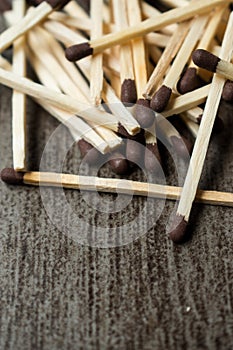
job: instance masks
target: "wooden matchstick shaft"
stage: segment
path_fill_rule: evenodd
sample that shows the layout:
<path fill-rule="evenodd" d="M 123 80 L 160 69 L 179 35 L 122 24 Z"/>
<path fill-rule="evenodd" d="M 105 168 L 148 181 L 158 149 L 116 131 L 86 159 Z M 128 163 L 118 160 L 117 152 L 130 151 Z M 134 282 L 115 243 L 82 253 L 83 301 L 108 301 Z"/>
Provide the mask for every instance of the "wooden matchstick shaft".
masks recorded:
<path fill-rule="evenodd" d="M 81 44 L 82 46 L 67 48 L 66 55 L 69 60 L 75 60 L 80 59 L 93 53 L 101 52 L 106 49 L 118 44 L 123 44 L 130 40 L 144 35 L 152 31 L 160 30 L 163 27 L 170 24 L 183 21 L 193 17 L 195 13 L 195 15 L 200 15 L 206 13 L 211 10 L 215 7 L 219 5 L 224 5 L 231 2 L 231 0 L 197 0 L 197 1 L 186 6 L 179 8 L 173 9 L 153 18 L 148 19 L 142 22 L 136 26 L 131 27 L 124 30 L 106 35 L 100 39 L 98 39 Z"/>
<path fill-rule="evenodd" d="M 13 89 L 16 89 L 21 92 L 38 99 L 43 99 L 50 104 L 61 109 L 65 110 L 78 115 L 87 121 L 91 121 L 95 122 L 100 125 L 104 126 L 118 132 L 118 121 L 114 115 L 97 110 L 93 111 L 90 105 L 80 102 L 76 99 L 68 95 L 58 93 L 39 84 L 33 82 L 28 79 L 19 76 L 10 72 L 8 72 L 0 68 L 0 83 L 1 83 Z"/>
<path fill-rule="evenodd" d="M 164 80 L 163 85 L 164 85 L 168 87 L 173 88 L 178 79 L 181 74 L 183 69 L 196 45 L 196 44 L 200 37 L 208 20 L 209 16 L 207 15 L 203 15 L 194 19 L 188 34 L 187 35 L 174 61 L 169 71 Z"/>
<path fill-rule="evenodd" d="M 119 122 L 123 125 L 130 134 L 134 134 L 138 132 L 140 128 L 138 122 L 134 119 L 129 111 L 128 111 L 117 97 L 110 85 L 109 85 L 104 78 L 102 95 L 103 93 L 103 99 L 108 103 L 110 108 Z M 73 31 L 58 23 L 50 23 L 48 27 L 49 31 L 50 31 L 61 41 L 67 46 L 67 41 L 69 37 L 75 37 L 77 41 L 83 40 L 82 39 L 81 35 Z M 82 71 L 88 80 L 90 80 L 90 60 L 83 60 L 79 62 L 76 62 L 77 65 Z M 47 27 L 48 22 L 45 26 Z"/>
<path fill-rule="evenodd" d="M 159 10 L 152 6 L 150 4 L 143 0 L 142 2 L 141 0 L 141 5 L 143 18 L 150 18 L 155 17 L 161 14 L 161 13 Z M 168 35 L 172 35 L 176 29 L 177 25 L 178 24 L 172 24 L 161 28 L 161 32 Z"/>
<path fill-rule="evenodd" d="M 186 21 L 186 22 L 179 24 L 178 28 L 177 29 L 171 37 L 169 41 L 154 70 L 153 73 L 152 73 L 143 93 L 143 96 L 148 99 L 151 99 L 164 75 L 166 72 L 172 60 L 175 56 L 179 49 L 188 31 L 190 26 L 190 22 Z"/>
<path fill-rule="evenodd" d="M 120 46 L 120 71 L 121 85 L 122 83 L 121 90 L 121 100 L 126 103 L 135 103 L 137 98 L 135 82 L 134 68 L 132 52 L 131 47 L 131 43 L 129 42 Z M 112 0 L 113 12 L 114 16 L 114 20 L 116 24 L 116 28 L 118 31 L 126 29 L 129 27 L 127 12 L 127 0 Z"/>
<path fill-rule="evenodd" d="M 224 7 L 220 8 L 217 8 L 212 15 L 207 26 L 206 27 L 202 37 L 198 45 L 198 48 L 204 49 L 208 49 L 209 46 L 215 34 L 224 12 L 226 8 Z M 191 63 L 190 66 L 191 67 L 195 66 Z"/>
<path fill-rule="evenodd" d="M 102 98 L 103 80 L 103 55 L 100 53 L 92 57 L 91 65 L 90 84 L 90 89 L 91 101 L 94 106 L 100 106 Z M 91 39 L 95 39 L 101 37 L 103 34 L 103 0 L 96 0 L 91 2 L 90 8 L 92 24 L 91 31 Z"/>
<path fill-rule="evenodd" d="M 87 124 L 80 118 L 70 113 L 50 105 L 41 99 L 35 101 L 38 103 L 48 112 L 62 123 L 67 126 L 75 140 L 83 139 L 90 143 L 94 147 L 99 150 L 103 154 L 109 151 L 109 144 L 102 138 Z M 28 51 L 27 54 L 34 69 L 41 82 L 46 86 L 56 91 L 60 91 L 57 81 L 43 65 L 32 53 Z"/>
<path fill-rule="evenodd" d="M 151 198 L 159 198 L 171 200 L 175 200 L 179 199 L 182 188 L 173 186 L 167 186 L 128 180 L 95 177 L 91 176 L 83 176 L 57 173 L 35 172 L 27 172 L 14 182 L 14 173 L 13 169 L 4 169 L 1 173 L 2 180 L 8 183 L 13 183 L 38 186 L 57 187 L 62 187 L 66 189 L 80 189 L 86 191 L 96 191 L 101 192 L 127 194 L 141 196 L 147 196 Z M 233 193 L 212 191 L 198 190 L 196 194 L 195 200 L 200 203 L 212 205 L 219 205 L 233 207 Z"/>
<path fill-rule="evenodd" d="M 147 63 L 145 46 L 143 38 L 139 38 L 132 41 L 132 46 L 133 62 L 135 78 L 137 93 L 138 98 L 142 98 L 142 92 L 146 85 L 147 81 Z M 129 25 L 131 26 L 139 24 L 141 21 L 141 11 L 140 7 L 139 0 L 132 0 L 126 2 L 128 15 Z"/>
<path fill-rule="evenodd" d="M 223 88 L 226 80 L 216 74 L 215 73 L 211 86 L 204 111 L 198 134 L 196 140 L 191 158 L 190 163 L 184 185 L 177 211 L 177 218 L 182 219 L 178 226 L 174 227 L 170 234 L 171 238 L 176 241 L 180 241 L 183 237 L 185 233 L 185 229 L 189 218 L 192 206 L 196 193 L 203 167 L 215 119 L 219 105 Z M 233 12 L 230 16 L 224 37 L 221 50 L 221 56 L 228 61 L 231 60 L 233 53 L 233 43 L 232 39 L 233 25 Z"/>
<path fill-rule="evenodd" d="M 168 117 L 175 114 L 178 114 L 185 111 L 186 110 L 193 108 L 204 102 L 205 102 L 206 99 L 210 90 L 210 84 L 196 90 L 177 97 L 170 101 L 170 102 L 167 107 L 162 113 L 163 117 Z"/>
<path fill-rule="evenodd" d="M 0 53 L 2 52 L 12 44 L 14 40 L 15 40 L 25 33 L 34 26 L 50 15 L 54 10 L 48 2 L 44 1 L 37 7 L 30 10 L 25 17 L 24 17 L 13 26 L 9 28 L 0 35 Z"/>
<path fill-rule="evenodd" d="M 13 160 L 13 166 L 15 170 L 20 171 L 26 171 L 26 99 L 26 95 L 14 90 L 12 96 L 12 138 Z M 26 65 L 25 42 L 25 38 L 26 37 L 22 36 L 15 41 L 13 47 L 13 71 L 18 74 L 22 76 L 26 76 Z M 19 20 L 25 15 L 26 5 L 25 0 L 17 1 L 19 0 L 13 0 L 12 6 L 15 17 L 15 23 Z"/>

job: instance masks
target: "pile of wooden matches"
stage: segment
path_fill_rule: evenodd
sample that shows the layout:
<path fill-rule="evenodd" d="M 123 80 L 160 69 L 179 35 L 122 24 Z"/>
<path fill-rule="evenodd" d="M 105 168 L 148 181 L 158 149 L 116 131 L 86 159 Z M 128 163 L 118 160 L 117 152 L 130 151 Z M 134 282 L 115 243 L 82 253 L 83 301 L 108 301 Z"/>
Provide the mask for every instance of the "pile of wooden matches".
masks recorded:
<path fill-rule="evenodd" d="M 12 64 L 0 55 L 0 83 L 13 89 L 12 107 L 13 167 L 4 169 L 1 173 L 2 180 L 10 184 L 20 184 L 54 186 L 62 183 L 64 188 L 84 188 L 88 190 L 96 189 L 101 191 L 126 193 L 133 190 L 135 195 L 147 195 L 150 187 L 150 195 L 158 198 L 179 199 L 177 214 L 170 232 L 170 238 L 175 242 L 183 241 L 192 206 L 194 200 L 210 204 L 232 206 L 233 194 L 210 191 L 197 190 L 219 105 L 221 98 L 233 102 L 233 17 L 231 0 L 162 0 L 158 1 L 132 0 L 94 0 L 85 2 L 90 9 L 90 16 L 75 0 L 29 0 L 12 0 L 12 10 L 7 0 L 3 0 L 6 5 L 3 15 L 9 28 L 0 35 L 0 53 L 13 45 Z M 90 164 L 103 154 L 116 174 L 124 175 L 141 158 L 147 171 L 155 172 L 162 162 L 156 136 L 156 117 L 159 112 L 166 118 L 178 114 L 195 140 L 185 181 L 183 188 L 126 180 L 51 173 L 29 172 L 25 163 L 25 95 L 30 96 L 53 116 L 66 126 L 79 146 L 81 154 Z M 166 138 L 182 158 L 188 144 L 179 133 L 167 130 Z M 26 78 L 26 57 L 40 80 L 40 84 Z M 144 155 L 138 145 L 144 145 Z M 103 102 L 107 104 L 110 110 L 105 109 Z"/>

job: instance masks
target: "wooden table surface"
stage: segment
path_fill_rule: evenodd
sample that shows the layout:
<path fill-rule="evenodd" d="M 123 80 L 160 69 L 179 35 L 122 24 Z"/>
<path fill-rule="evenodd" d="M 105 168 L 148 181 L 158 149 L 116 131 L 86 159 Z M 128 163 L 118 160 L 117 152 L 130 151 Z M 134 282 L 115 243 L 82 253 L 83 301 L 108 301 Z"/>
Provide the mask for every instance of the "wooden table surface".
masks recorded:
<path fill-rule="evenodd" d="M 232 312 L 233 296 L 233 215 L 232 208 L 197 205 L 193 208 L 189 231 L 192 236 L 186 244 L 175 246 L 166 235 L 167 222 L 175 203 L 167 202 L 157 222 L 141 237 L 123 246 L 119 240 L 116 247 L 108 248 L 96 247 L 81 244 L 79 237 L 95 237 L 97 227 L 119 227 L 119 233 L 125 220 L 129 221 L 142 210 L 145 202 L 142 198 L 134 199 L 121 214 L 102 214 L 83 200 L 82 194 L 76 191 L 66 191 L 66 198 L 80 219 L 77 223 L 76 239 L 59 230 L 59 221 L 56 226 L 49 216 L 39 188 L 22 186 L 17 187 L 7 186 L 1 182 L 0 187 L 0 241 L 1 306 L 0 313 L 1 327 L 0 348 L 16 350 L 43 349 L 123 349 L 192 349 L 229 350 L 233 348 L 233 316 Z M 225 191 L 232 191 L 233 158 L 232 153 L 233 106 L 223 103 L 218 113 L 226 125 L 222 133 L 213 135 L 200 185 L 201 188 Z M 58 123 L 28 98 L 27 127 L 28 168 L 37 171 L 44 147 Z M 11 91 L 0 85 L 0 168 L 12 166 L 11 135 Z M 78 149 L 73 146 L 64 165 L 64 171 L 74 172 L 80 161 Z M 54 204 L 62 216 L 63 208 L 59 204 L 59 190 L 47 190 L 55 199 Z M 146 223 L 143 219 L 138 226 L 138 232 L 145 232 Z M 50 157 L 50 170 L 56 169 L 56 159 Z M 70 137 L 63 128 L 64 143 L 69 143 Z M 167 171 L 168 184 L 172 181 L 173 174 Z M 105 168 L 102 175 L 111 176 L 110 170 Z M 113 200 L 114 195 L 104 195 L 103 199 Z M 95 202 L 95 195 L 88 200 Z M 135 175 L 138 180 L 141 175 Z"/>

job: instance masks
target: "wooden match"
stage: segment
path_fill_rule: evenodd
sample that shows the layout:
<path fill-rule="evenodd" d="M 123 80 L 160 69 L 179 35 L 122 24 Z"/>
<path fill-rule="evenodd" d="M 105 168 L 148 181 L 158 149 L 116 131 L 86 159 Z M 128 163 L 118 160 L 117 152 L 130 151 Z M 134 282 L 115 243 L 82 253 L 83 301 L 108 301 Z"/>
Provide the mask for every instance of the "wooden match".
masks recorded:
<path fill-rule="evenodd" d="M 177 85 L 177 89 L 179 93 L 183 94 L 189 92 L 198 88 L 202 86 L 204 82 L 203 82 L 201 78 L 198 74 L 197 68 L 193 62 L 191 62 L 183 75 L 179 81 Z M 213 39 L 226 8 L 222 7 L 223 8 L 216 8 L 211 17 L 205 29 L 196 49 L 208 49 Z"/>
<path fill-rule="evenodd" d="M 131 46 L 130 42 L 120 46 L 120 66 L 121 88 L 121 101 L 124 103 L 135 103 L 137 99 L 137 94 L 135 82 L 134 69 L 132 53 Z M 118 31 L 123 30 L 129 27 L 127 12 L 127 0 L 112 0 L 113 11 L 116 27 Z"/>
<path fill-rule="evenodd" d="M 98 107 L 101 103 L 102 99 L 103 79 L 103 55 L 100 53 L 92 57 L 91 65 L 90 82 L 90 90 L 91 102 L 94 106 Z M 95 39 L 101 37 L 103 34 L 103 0 L 97 0 L 95 1 L 91 1 L 91 6 L 90 8 L 92 24 L 91 29 L 91 39 Z"/>
<path fill-rule="evenodd" d="M 9 28 L 0 35 L 0 53 L 9 47 L 15 40 L 28 31 L 33 27 L 45 19 L 55 10 L 60 9 L 66 5 L 70 0 L 48 0 L 43 2 L 37 7 L 32 9 L 19 21 L 14 25 Z"/>
<path fill-rule="evenodd" d="M 159 30 L 163 27 L 170 24 L 180 22 L 192 18 L 194 14 L 197 15 L 201 15 L 208 12 L 213 9 L 217 6 L 224 5 L 231 2 L 231 0 L 198 0 L 186 6 L 180 8 L 176 8 L 161 14 L 158 16 L 143 21 L 139 24 L 115 33 L 108 34 L 99 39 L 94 40 L 85 42 L 81 44 L 70 46 L 66 51 L 66 58 L 71 61 L 75 61 L 90 55 L 101 52 L 106 49 L 118 44 L 123 44 L 132 39 L 134 39 L 144 35 L 150 32 Z"/>
<path fill-rule="evenodd" d="M 13 161 L 13 166 L 16 171 L 26 171 L 26 95 L 14 90 L 12 96 L 12 139 Z M 25 42 L 25 38 L 23 35 L 14 42 L 13 49 L 13 72 L 17 73 L 22 76 L 26 76 L 26 63 Z M 25 16 L 26 4 L 25 0 L 17 1 L 19 0 L 13 0 L 12 5 L 13 10 L 15 17 L 15 23 Z"/>
<path fill-rule="evenodd" d="M 198 134 L 196 140 L 191 158 L 190 163 L 185 181 L 179 203 L 175 219 L 172 227 L 169 233 L 171 239 L 175 242 L 179 242 L 183 240 L 185 235 L 193 202 L 195 197 L 198 185 L 205 159 L 213 126 L 219 105 L 223 88 L 225 83 L 225 79 L 216 74 L 215 74 L 210 88 Z M 233 12 L 230 16 L 223 40 L 221 50 L 221 57 L 227 61 L 231 60 L 233 53 L 233 43 L 232 39 L 233 25 Z"/>
<path fill-rule="evenodd" d="M 200 49 L 193 51 L 192 57 L 193 61 L 197 66 L 207 70 L 218 74 L 229 80 L 233 81 L 233 64 L 217 56 L 206 50 Z"/>
<path fill-rule="evenodd" d="M 66 189 L 79 189 L 87 191 L 94 191 L 111 193 L 132 194 L 132 191 L 135 196 L 147 196 L 151 198 L 158 198 L 172 200 L 176 200 L 180 198 L 182 188 L 173 186 L 167 186 L 135 181 L 87 176 L 73 175 L 69 174 L 38 172 L 30 172 L 20 173 L 16 172 L 11 168 L 6 168 L 1 171 L 1 178 L 5 183 L 13 185 L 27 185 L 53 187 L 62 187 Z M 198 190 L 196 194 L 195 199 L 197 202 L 205 204 L 226 206 L 233 207 L 233 193 Z"/>
<path fill-rule="evenodd" d="M 153 96 L 151 100 L 151 104 L 150 105 L 152 109 L 159 113 L 163 111 L 166 107 L 168 103 L 172 93 L 173 88 L 175 88 L 178 80 L 185 66 L 188 61 L 190 56 L 198 41 L 203 32 L 209 17 L 209 15 L 203 15 L 199 16 L 193 20 L 189 31 L 182 44 L 173 62 L 169 71 L 164 80 L 162 85 L 159 89 Z"/>

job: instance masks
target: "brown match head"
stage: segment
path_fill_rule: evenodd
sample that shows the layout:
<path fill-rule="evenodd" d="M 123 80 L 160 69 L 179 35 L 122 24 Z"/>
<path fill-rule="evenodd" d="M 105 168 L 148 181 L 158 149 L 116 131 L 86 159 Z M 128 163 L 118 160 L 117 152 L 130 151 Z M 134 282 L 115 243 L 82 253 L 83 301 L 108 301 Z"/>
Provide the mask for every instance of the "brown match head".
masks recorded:
<path fill-rule="evenodd" d="M 197 75 L 197 71 L 196 68 L 192 67 L 188 67 L 184 74 L 179 81 L 177 85 L 177 89 L 180 94 L 184 94 L 192 91 L 203 86 L 204 84 L 204 83 L 201 78 Z"/>
<path fill-rule="evenodd" d="M 36 6 L 40 5 L 41 3 L 45 1 L 49 3 L 51 7 L 58 10 L 63 8 L 69 1 L 70 3 L 70 0 L 28 0 L 29 5 Z"/>
<path fill-rule="evenodd" d="M 114 172 L 119 175 L 123 175 L 128 173 L 129 171 L 129 164 L 126 158 L 119 152 L 115 152 L 110 155 L 109 160 L 108 162 Z"/>
<path fill-rule="evenodd" d="M 13 168 L 6 168 L 2 170 L 0 176 L 1 176 L 1 180 L 8 184 L 20 185 L 23 184 L 24 173 L 20 172 L 16 172 Z"/>
<path fill-rule="evenodd" d="M 212 72 L 216 72 L 217 66 L 220 60 L 220 58 L 209 52 L 205 50 L 201 49 L 196 49 L 192 54 L 192 59 L 193 61 L 197 66 Z"/>
<path fill-rule="evenodd" d="M 138 133 L 134 135 L 130 135 L 124 127 L 120 124 L 119 123 L 118 129 L 118 133 L 120 136 L 121 137 L 125 138 L 139 142 L 143 144 L 144 142 L 144 130 L 142 129 L 140 129 L 139 133 Z"/>
<path fill-rule="evenodd" d="M 175 243 L 180 243 L 184 242 L 186 233 L 187 225 L 188 225 L 187 221 L 185 221 L 184 217 L 180 215 L 176 215 L 173 223 L 171 231 L 169 232 L 169 236 L 171 240 Z"/>
<path fill-rule="evenodd" d="M 164 85 L 162 85 L 159 89 L 153 96 L 150 103 L 150 107 L 155 111 L 159 113 L 163 111 L 166 107 L 168 103 L 172 93 L 172 90 L 168 87 Z"/>
<path fill-rule="evenodd" d="M 193 146 L 191 142 L 185 137 L 184 136 L 180 137 L 174 135 L 170 137 L 170 140 L 172 144 L 173 145 L 175 150 L 180 157 L 185 158 L 189 156 L 189 154 L 191 154 Z"/>
<path fill-rule="evenodd" d="M 139 166 L 143 164 L 143 146 L 139 143 L 135 141 L 128 139 L 126 143 L 126 156 L 127 160 L 136 164 L 139 165 Z"/>
<path fill-rule="evenodd" d="M 76 61 L 93 54 L 93 49 L 88 42 L 86 42 L 84 43 L 75 45 L 68 47 L 65 51 L 65 55 L 67 59 L 68 60 L 72 62 Z"/>
<path fill-rule="evenodd" d="M 146 99 L 138 99 L 135 108 L 135 118 L 138 122 L 142 128 L 147 128 L 151 126 L 154 122 L 155 118 L 154 112 L 151 110 L 150 105 L 150 101 Z"/>
<path fill-rule="evenodd" d="M 137 93 L 136 89 L 135 80 L 129 79 L 125 79 L 122 84 L 121 89 L 121 101 L 124 103 L 135 103 L 137 99 Z"/>
<path fill-rule="evenodd" d="M 223 89 L 222 96 L 223 100 L 227 101 L 228 102 L 233 102 L 233 82 L 228 80 L 225 84 Z"/>
<path fill-rule="evenodd" d="M 8 11 L 12 9 L 11 2 L 12 1 L 6 0 L 1 0 L 0 3 L 0 13 L 2 13 L 6 11 Z"/>
<path fill-rule="evenodd" d="M 145 167 L 147 171 L 153 174 L 157 174 L 161 169 L 160 165 L 161 163 L 161 159 L 157 144 L 158 143 L 155 143 L 151 144 L 147 144 L 146 146 L 144 160 Z"/>
<path fill-rule="evenodd" d="M 93 165 L 97 163 L 101 155 L 99 151 L 95 149 L 92 145 L 83 139 L 82 139 L 77 142 L 81 155 L 81 157 L 84 158 L 84 161 L 89 164 L 93 164 Z"/>

